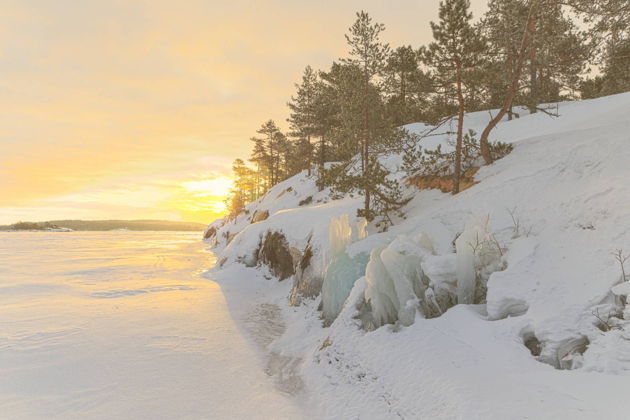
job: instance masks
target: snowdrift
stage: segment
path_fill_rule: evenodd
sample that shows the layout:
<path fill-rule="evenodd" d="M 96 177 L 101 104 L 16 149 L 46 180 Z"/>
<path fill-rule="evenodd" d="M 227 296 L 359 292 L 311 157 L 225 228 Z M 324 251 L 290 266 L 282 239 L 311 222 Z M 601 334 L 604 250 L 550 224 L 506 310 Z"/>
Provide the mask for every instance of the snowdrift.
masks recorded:
<path fill-rule="evenodd" d="M 403 209 L 406 216 L 384 233 L 378 233 L 369 225 L 367 238 L 356 237 L 344 246 L 344 265 L 367 258 L 349 284 L 344 277 L 343 294 L 321 290 L 330 261 L 342 259 L 331 249 L 330 220 L 347 214 L 354 225 L 360 197 L 331 200 L 303 173 L 276 186 L 234 221 L 213 223 L 210 240 L 223 263 L 212 276 L 223 284 L 230 283 L 231 299 L 238 299 L 238 286 L 248 287 L 274 272 L 261 267 L 241 275 L 235 265 L 260 266 L 259 253 L 267 232 L 281 232 L 295 267 L 290 286 L 265 287 L 263 295 L 283 306 L 288 330 L 272 344 L 276 350 L 299 355 L 299 370 L 312 404 L 322 418 L 471 418 L 478 419 L 623 417 L 626 410 L 622 405 L 630 368 L 630 312 L 625 303 L 630 289 L 612 252 L 618 249 L 630 252 L 630 93 L 597 99 L 558 104 L 558 119 L 539 113 L 500 123 L 490 139 L 514 144 L 513 153 L 476 173 L 477 184 L 454 197 L 435 190 L 416 191 L 411 187 L 405 192 L 415 198 Z M 485 112 L 466 115 L 466 128 L 481 132 L 490 115 Z M 423 148 L 451 147 L 448 134 L 424 139 Z M 344 302 L 335 301 L 323 327 L 318 306 L 327 307 L 327 295 L 347 297 Z M 253 213 L 267 211 L 270 217 L 252 224 Z M 401 156 L 390 156 L 388 160 L 395 173 Z M 427 127 L 414 123 L 407 128 L 420 132 Z"/>

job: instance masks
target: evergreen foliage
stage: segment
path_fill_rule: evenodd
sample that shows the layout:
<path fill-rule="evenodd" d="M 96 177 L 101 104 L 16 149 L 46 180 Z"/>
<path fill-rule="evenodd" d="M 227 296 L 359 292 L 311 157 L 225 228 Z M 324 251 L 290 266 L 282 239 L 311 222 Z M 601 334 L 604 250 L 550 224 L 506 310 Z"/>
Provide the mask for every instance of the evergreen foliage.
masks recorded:
<path fill-rule="evenodd" d="M 457 102 L 451 106 L 457 113 L 457 132 L 454 161 L 454 183 L 453 194 L 458 193 L 461 172 L 464 114 L 468 110 L 467 102 L 475 102 L 476 91 L 475 87 L 479 85 L 480 70 L 486 48 L 486 43 L 476 28 L 471 24 L 472 14 L 469 10 L 470 6 L 469 0 L 446 0 L 439 3 L 439 23 L 430 22 L 435 41 L 430 44 L 424 53 L 424 60 L 433 71 L 433 78 L 444 99 L 445 108 L 449 107 L 449 102 Z"/>
<path fill-rule="evenodd" d="M 459 192 L 459 181 L 465 171 L 504 156 L 512 149 L 509 145 L 488 142 L 489 134 L 501 119 L 518 117 L 517 108 L 548 112 L 540 105 L 577 97 L 588 98 L 630 91 L 630 2 L 623 0 L 488 0 L 487 12 L 475 23 L 468 0 L 442 0 L 439 4 L 439 20 L 431 23 L 434 41 L 425 46 L 404 45 L 393 48 L 380 40 L 385 26 L 372 20 L 368 13 L 360 11 L 345 37 L 348 47 L 347 57 L 335 60 L 329 69 L 316 70 L 307 65 L 288 103 L 288 128 L 285 133 L 272 119 L 263 123 L 254 137 L 248 164 L 238 158 L 233 165 L 235 185 L 228 201 L 231 218 L 244 210 L 246 204 L 259 198 L 272 186 L 302 171 L 316 178 L 321 189 L 328 187 L 333 197 L 358 194 L 364 199 L 359 214 L 386 227 L 405 203 L 402 186 L 395 181 L 382 161 L 384 155 L 394 152 L 402 154 L 407 175 L 450 177 L 453 193 Z M 433 151 L 420 148 L 422 136 L 412 135 L 399 127 L 419 121 L 439 127 L 446 121 L 457 123 L 457 130 L 453 132 L 455 151 L 446 153 L 439 148 Z M 497 109 L 478 141 L 474 133 L 464 133 L 464 117 L 467 112 Z M 598 64 L 601 73 L 586 80 L 587 68 Z M 578 18 L 588 26 L 588 31 L 579 31 Z"/>

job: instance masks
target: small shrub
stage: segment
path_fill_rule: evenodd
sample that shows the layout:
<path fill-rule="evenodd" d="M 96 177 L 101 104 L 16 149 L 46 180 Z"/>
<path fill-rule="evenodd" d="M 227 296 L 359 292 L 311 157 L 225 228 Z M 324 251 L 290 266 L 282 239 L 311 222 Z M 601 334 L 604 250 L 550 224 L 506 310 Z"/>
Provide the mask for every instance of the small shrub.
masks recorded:
<path fill-rule="evenodd" d="M 434 150 L 426 150 L 419 147 L 404 154 L 402 169 L 407 173 L 409 185 L 413 185 L 420 189 L 439 189 L 444 192 L 451 192 L 453 188 L 453 180 L 455 151 L 443 152 L 439 144 Z M 483 162 L 480 155 L 480 149 L 475 131 L 471 130 L 463 137 L 462 154 L 462 176 L 460 180 L 460 192 L 475 185 L 474 176 Z M 500 142 L 490 143 L 490 152 L 495 161 L 510 153 L 514 149 L 511 144 Z"/>
<path fill-rule="evenodd" d="M 311 196 L 309 196 L 299 202 L 298 205 L 299 206 L 303 206 L 311 204 L 313 200 L 313 197 Z"/>

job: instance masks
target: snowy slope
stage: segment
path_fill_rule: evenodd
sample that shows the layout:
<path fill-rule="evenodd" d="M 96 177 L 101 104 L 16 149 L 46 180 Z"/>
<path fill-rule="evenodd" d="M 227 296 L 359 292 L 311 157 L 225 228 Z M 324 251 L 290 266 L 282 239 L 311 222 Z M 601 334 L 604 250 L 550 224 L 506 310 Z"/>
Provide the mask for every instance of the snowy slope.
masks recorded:
<path fill-rule="evenodd" d="M 593 100 L 559 104 L 559 119 L 543 114 L 523 115 L 520 119 L 502 122 L 490 138 L 515 144 L 512 154 L 477 172 L 478 184 L 454 197 L 435 191 L 418 191 L 405 209 L 407 217 L 385 233 L 375 233 L 347 248 L 350 255 L 389 245 L 396 237 L 406 239 L 425 231 L 432 239 L 436 254 L 424 257 L 421 268 L 433 282 L 440 276 L 454 280 L 456 254 L 452 242 L 472 218 L 488 217 L 490 231 L 502 250 L 505 269 L 489 275 L 486 305 L 456 305 L 439 317 L 424 320 L 418 313 L 414 324 L 407 327 L 386 326 L 366 333 L 355 318 L 365 293 L 366 279 L 358 279 L 339 318 L 328 328 L 322 328 L 315 299 L 295 308 L 286 306 L 287 285 L 264 289 L 258 300 L 268 299 L 283 308 L 288 329 L 267 348 L 301 361 L 294 369 L 300 372 L 309 404 L 326 419 L 438 418 L 493 419 L 542 418 L 624 418 L 627 410 L 622 404 L 630 367 L 630 325 L 625 327 L 623 300 L 610 292 L 621 280 L 621 270 L 611 253 L 616 249 L 630 249 L 630 93 Z M 330 216 L 348 213 L 353 218 L 358 198 L 300 206 L 296 204 L 311 194 L 319 200 L 325 198 L 303 174 L 275 187 L 272 193 L 249 209 L 270 209 L 270 218 L 262 222 L 231 224 L 235 238 L 218 253 L 227 259 L 223 269 L 211 275 L 224 286 L 231 301 L 246 305 L 239 297 L 239 284 L 264 281 L 265 269 L 237 269 L 233 262 L 250 260 L 266 230 L 282 230 L 291 246 L 303 250 L 310 236 L 316 245 L 323 270 L 328 262 L 327 235 Z M 489 116 L 487 112 L 468 115 L 466 127 L 480 132 Z M 448 144 L 448 136 L 435 136 L 425 140 L 425 149 Z M 616 286 L 615 293 L 624 295 L 629 287 Z M 292 186 L 291 198 L 277 195 Z M 424 127 L 414 124 L 408 128 L 419 131 Z"/>

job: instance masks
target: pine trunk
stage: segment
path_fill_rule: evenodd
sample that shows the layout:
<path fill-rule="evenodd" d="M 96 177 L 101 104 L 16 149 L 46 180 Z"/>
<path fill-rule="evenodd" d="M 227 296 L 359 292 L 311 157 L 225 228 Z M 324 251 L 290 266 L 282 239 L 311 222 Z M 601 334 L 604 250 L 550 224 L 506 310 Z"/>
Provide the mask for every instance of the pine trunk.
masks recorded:
<path fill-rule="evenodd" d="M 461 63 L 457 62 L 457 86 L 458 108 L 458 117 L 457 134 L 455 154 L 455 164 L 453 180 L 453 188 L 452 193 L 455 194 L 459 193 L 461 174 L 461 160 L 462 154 L 463 132 L 463 128 L 465 108 L 464 98 L 462 89 L 461 70 Z"/>
<path fill-rule="evenodd" d="M 530 104 L 529 108 L 530 114 L 537 113 L 538 103 L 538 83 L 539 85 L 538 76 L 538 72 L 537 67 L 535 61 L 530 62 Z"/>
<path fill-rule="evenodd" d="M 271 186 L 275 185 L 274 180 L 275 180 L 274 175 L 275 177 L 275 159 L 273 145 L 272 141 L 274 140 L 269 139 L 269 147 L 270 151 L 269 156 L 270 156 L 269 175 L 269 180 L 270 186 Z"/>
<path fill-rule="evenodd" d="M 529 48 L 535 36 L 538 13 L 541 0 L 530 0 L 529 12 L 525 31 L 524 31 L 522 40 L 514 71 L 511 85 L 507 93 L 503 106 L 496 116 L 488 123 L 481 136 L 480 141 L 480 152 L 486 164 L 491 164 L 493 161 L 490 151 L 488 139 L 490 133 L 502 119 L 511 107 L 515 97 L 519 89 L 519 83 L 527 58 L 531 58 L 533 50 Z"/>
<path fill-rule="evenodd" d="M 319 164 L 319 176 L 321 177 L 322 172 L 323 172 L 325 161 L 325 137 L 323 133 L 320 137 Z M 324 187 L 321 185 L 318 186 L 319 191 L 322 191 Z"/>
<path fill-rule="evenodd" d="M 401 74 L 401 96 L 403 107 L 407 106 L 406 105 L 406 85 L 405 74 L 403 71 Z"/>
<path fill-rule="evenodd" d="M 311 165 L 313 158 L 313 150 L 311 144 L 311 136 L 310 133 L 307 137 L 307 139 L 309 146 L 309 157 L 307 165 L 308 165 L 307 174 L 310 178 L 311 174 Z"/>
<path fill-rule="evenodd" d="M 363 137 L 362 164 L 362 170 L 364 185 L 364 206 L 366 218 L 370 221 L 370 192 L 366 177 L 366 173 L 369 163 L 369 156 L 368 123 L 369 122 L 368 115 L 368 108 L 367 99 L 369 84 L 369 80 L 366 69 L 364 93 L 364 105 Z"/>

